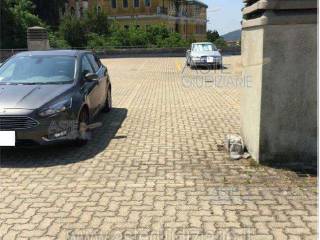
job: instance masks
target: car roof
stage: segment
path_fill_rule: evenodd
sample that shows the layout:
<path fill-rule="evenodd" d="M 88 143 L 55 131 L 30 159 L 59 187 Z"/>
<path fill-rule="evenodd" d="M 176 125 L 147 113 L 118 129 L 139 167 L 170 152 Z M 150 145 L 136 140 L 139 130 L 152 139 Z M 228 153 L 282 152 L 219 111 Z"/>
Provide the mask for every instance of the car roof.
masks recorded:
<path fill-rule="evenodd" d="M 75 57 L 80 55 L 84 53 L 91 53 L 90 51 L 80 50 L 48 50 L 44 51 L 25 51 L 17 54 L 16 56 L 58 56 L 56 55 L 63 56 L 73 56 Z"/>
<path fill-rule="evenodd" d="M 214 44 L 211 42 L 196 42 L 198 43 L 193 43 L 193 45 L 197 45 L 208 44 Z"/>

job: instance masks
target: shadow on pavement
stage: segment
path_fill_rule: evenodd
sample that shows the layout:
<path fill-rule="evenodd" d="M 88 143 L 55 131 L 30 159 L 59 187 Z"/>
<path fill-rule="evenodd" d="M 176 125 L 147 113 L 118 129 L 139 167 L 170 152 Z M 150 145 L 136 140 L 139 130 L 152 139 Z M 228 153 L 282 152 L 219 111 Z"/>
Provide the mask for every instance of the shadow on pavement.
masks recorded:
<path fill-rule="evenodd" d="M 0 168 L 27 168 L 48 167 L 62 165 L 66 165 L 90 159 L 94 157 L 106 149 L 113 138 L 117 139 L 126 138 L 126 136 L 121 136 L 115 137 L 119 129 L 127 116 L 128 110 L 123 108 L 113 108 L 112 111 L 107 114 L 100 114 L 96 121 L 104 123 L 102 127 L 95 129 L 92 135 L 92 138 L 86 146 L 78 147 L 69 142 L 54 145 L 29 148 L 13 148 L 1 149 L 0 156 Z"/>
<path fill-rule="evenodd" d="M 199 66 L 192 68 L 194 69 L 190 68 L 190 70 L 197 71 L 195 70 L 200 70 L 215 71 L 222 71 L 228 69 L 229 69 L 228 65 L 224 65 L 220 67 L 213 66 L 215 67 Z"/>

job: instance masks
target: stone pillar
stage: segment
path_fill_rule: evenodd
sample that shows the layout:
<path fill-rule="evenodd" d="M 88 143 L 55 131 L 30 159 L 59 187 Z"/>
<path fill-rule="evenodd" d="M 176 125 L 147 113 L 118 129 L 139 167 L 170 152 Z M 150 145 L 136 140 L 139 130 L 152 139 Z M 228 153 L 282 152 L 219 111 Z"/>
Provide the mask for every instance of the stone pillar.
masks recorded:
<path fill-rule="evenodd" d="M 27 31 L 27 36 L 28 50 L 30 51 L 34 51 L 47 50 L 50 48 L 49 43 L 47 30 L 45 28 L 39 27 L 29 27 Z"/>
<path fill-rule="evenodd" d="M 243 90 L 241 96 L 241 133 L 249 152 L 260 163 L 274 166 L 287 167 L 294 169 L 316 170 L 317 164 L 317 0 L 244 0 L 246 5 L 243 11 L 244 19 L 242 25 L 242 59 L 245 75 L 251 77 L 252 87 Z"/>

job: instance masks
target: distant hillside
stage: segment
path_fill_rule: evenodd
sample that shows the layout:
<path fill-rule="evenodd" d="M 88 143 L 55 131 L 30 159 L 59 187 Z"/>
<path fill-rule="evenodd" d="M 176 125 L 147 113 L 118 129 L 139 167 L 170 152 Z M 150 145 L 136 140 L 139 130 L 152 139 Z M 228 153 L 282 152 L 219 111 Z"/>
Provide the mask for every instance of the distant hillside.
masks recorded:
<path fill-rule="evenodd" d="M 233 31 L 226 34 L 222 36 L 225 40 L 226 41 L 240 41 L 241 39 L 241 30 L 235 30 L 237 31 Z"/>

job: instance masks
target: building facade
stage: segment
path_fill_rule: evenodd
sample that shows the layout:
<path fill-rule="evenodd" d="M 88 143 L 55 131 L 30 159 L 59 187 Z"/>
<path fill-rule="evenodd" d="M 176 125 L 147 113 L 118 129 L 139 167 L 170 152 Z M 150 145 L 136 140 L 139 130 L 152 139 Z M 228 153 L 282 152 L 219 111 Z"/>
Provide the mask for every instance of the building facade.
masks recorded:
<path fill-rule="evenodd" d="M 67 11 L 79 17 L 88 9 L 94 9 L 98 11 L 105 10 L 110 17 L 119 23 L 121 27 L 128 28 L 132 25 L 141 28 L 146 28 L 153 24 L 164 24 L 173 32 L 178 32 L 186 39 L 194 39 L 200 41 L 206 39 L 207 23 L 207 5 L 198 0 L 87 0 L 68 0 L 66 7 Z"/>

